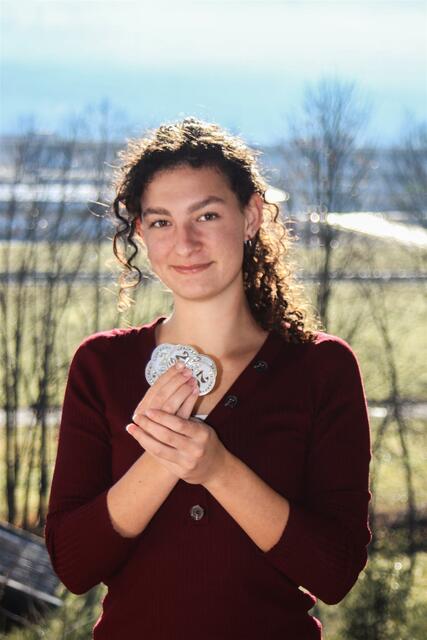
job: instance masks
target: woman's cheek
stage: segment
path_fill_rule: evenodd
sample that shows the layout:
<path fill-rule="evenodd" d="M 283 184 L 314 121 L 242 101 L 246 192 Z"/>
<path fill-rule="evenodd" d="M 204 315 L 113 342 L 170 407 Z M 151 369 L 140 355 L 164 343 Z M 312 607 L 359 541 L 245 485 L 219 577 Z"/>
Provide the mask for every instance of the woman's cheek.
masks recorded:
<path fill-rule="evenodd" d="M 153 241 L 148 244 L 147 250 L 147 256 L 152 266 L 156 269 L 160 267 L 161 268 L 164 263 L 166 254 L 166 250 L 165 249 L 164 244 L 157 241 Z"/>

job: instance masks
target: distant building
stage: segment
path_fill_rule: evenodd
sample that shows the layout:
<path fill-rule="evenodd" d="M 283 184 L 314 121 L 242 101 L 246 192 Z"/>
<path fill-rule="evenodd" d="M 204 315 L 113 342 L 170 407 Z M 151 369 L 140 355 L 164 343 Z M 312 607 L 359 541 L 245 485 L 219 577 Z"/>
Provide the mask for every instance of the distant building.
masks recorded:
<path fill-rule="evenodd" d="M 123 142 L 111 143 L 65 140 L 53 135 L 34 134 L 20 137 L 8 136 L 0 137 L 0 240 L 59 241 L 93 240 L 110 237 L 115 232 L 111 221 L 105 214 L 113 196 L 111 185 L 113 166 L 118 164 L 117 152 L 125 146 Z M 372 167 L 358 195 L 361 204 L 358 210 L 386 212 L 395 221 L 407 222 L 406 213 L 392 211 L 394 206 L 384 177 L 391 167 L 391 150 L 386 149 L 374 151 L 368 149 L 358 151 Z M 276 145 L 259 149 L 262 153 L 259 160 L 262 168 L 266 170 L 268 183 L 291 194 L 291 200 L 281 210 L 295 221 L 295 232 L 302 231 L 305 238 L 309 213 L 298 195 L 298 189 L 288 182 L 286 174 L 286 163 L 292 162 L 285 146 Z M 348 206 L 340 211 L 354 211 L 354 205 L 349 198 Z"/>

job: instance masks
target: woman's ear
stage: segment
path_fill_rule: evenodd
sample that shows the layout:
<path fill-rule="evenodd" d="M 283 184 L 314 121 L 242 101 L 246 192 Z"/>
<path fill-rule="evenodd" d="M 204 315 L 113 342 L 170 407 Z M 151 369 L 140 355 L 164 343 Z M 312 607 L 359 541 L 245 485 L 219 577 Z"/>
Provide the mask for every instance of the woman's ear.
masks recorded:
<path fill-rule="evenodd" d="M 256 233 L 261 225 L 263 221 L 263 207 L 264 201 L 260 194 L 255 192 L 251 197 L 248 203 L 245 208 L 245 216 L 246 220 L 245 225 L 245 233 L 248 238 L 252 238 Z"/>

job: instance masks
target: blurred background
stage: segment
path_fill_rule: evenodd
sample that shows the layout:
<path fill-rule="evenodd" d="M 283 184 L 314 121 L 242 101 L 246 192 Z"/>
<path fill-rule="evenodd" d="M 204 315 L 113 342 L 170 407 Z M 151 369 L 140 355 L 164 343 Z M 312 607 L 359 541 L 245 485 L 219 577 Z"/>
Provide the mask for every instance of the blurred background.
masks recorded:
<path fill-rule="evenodd" d="M 88 639 L 107 589 L 102 584 L 80 597 L 67 591 L 52 572 L 42 539 L 61 409 L 70 358 L 82 339 L 95 331 L 141 324 L 171 310 L 171 294 L 139 264 L 145 278 L 132 295 L 136 304 L 121 314 L 117 307 L 119 266 L 112 252 L 113 227 L 109 215 L 112 173 L 127 139 L 143 135 L 147 129 L 191 115 L 223 125 L 260 152 L 260 165 L 271 186 L 281 190 L 281 213 L 295 236 L 293 255 L 299 279 L 328 332 L 344 338 L 358 355 L 368 400 L 372 437 L 370 525 L 373 533 L 368 564 L 352 591 L 338 605 L 326 606 L 320 600 L 311 612 L 321 619 L 327 640 L 424 639 L 427 610 L 427 384 L 425 339 L 427 254 L 427 3 L 406 1 L 334 1 L 212 0 L 167 2 L 75 0 L 13 1 L 1 0 L 0 199 L 0 634 L 6 638 Z"/>

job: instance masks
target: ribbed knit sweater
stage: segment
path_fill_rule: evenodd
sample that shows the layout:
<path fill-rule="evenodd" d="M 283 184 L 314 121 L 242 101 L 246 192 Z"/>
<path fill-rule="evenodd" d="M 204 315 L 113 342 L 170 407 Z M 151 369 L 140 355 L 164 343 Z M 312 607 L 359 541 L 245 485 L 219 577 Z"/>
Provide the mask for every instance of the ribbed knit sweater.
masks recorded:
<path fill-rule="evenodd" d="M 133 465 L 144 449 L 125 429 L 148 386 L 143 371 L 156 345 L 154 327 L 166 317 L 161 316 L 141 327 L 117 328 L 92 334 L 79 343 L 71 361 L 63 404 L 58 445 L 45 530 L 46 545 L 55 571 L 68 590 L 81 595 L 102 581 L 108 588 L 92 637 L 98 640 L 142 639 L 147 640 L 316 640 L 322 637 L 322 623 L 309 613 L 318 598 L 328 604 L 338 603 L 351 589 L 365 565 L 371 534 L 368 524 L 370 435 L 365 393 L 357 357 L 346 340 L 318 331 L 315 343 L 291 344 L 274 330 L 269 333 L 262 347 L 205 419 L 225 446 L 290 503 L 289 519 L 277 544 L 263 552 L 205 487 L 180 480 L 140 535 L 125 539 L 113 528 L 106 502 L 107 491 Z"/>

